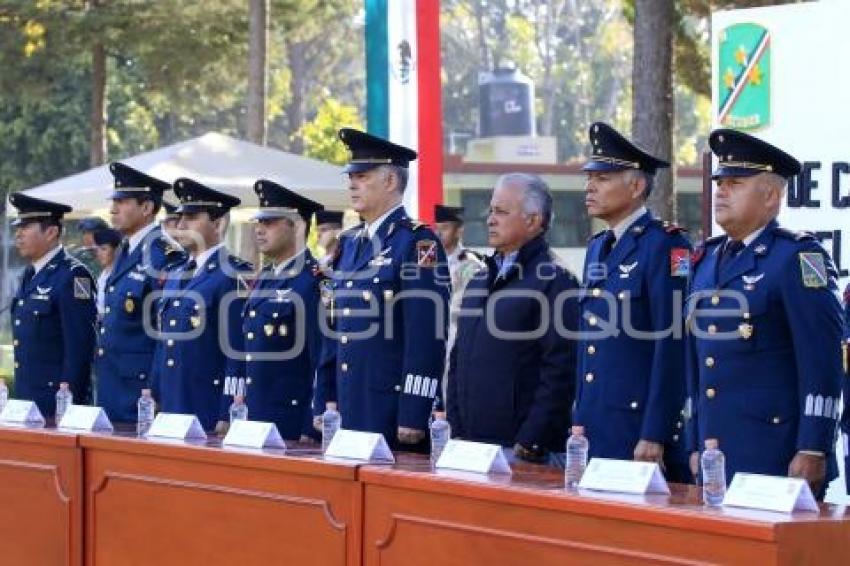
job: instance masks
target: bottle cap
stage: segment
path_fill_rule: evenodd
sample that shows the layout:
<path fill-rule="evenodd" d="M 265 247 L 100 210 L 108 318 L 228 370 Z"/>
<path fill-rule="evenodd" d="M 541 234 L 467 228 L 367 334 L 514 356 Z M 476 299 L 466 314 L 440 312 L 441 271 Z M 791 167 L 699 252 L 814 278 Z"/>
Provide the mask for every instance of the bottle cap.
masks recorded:
<path fill-rule="evenodd" d="M 572 425 L 571 430 L 572 434 L 577 435 L 584 435 L 585 431 L 585 427 L 581 425 Z"/>
<path fill-rule="evenodd" d="M 444 420 L 446 419 L 446 412 L 442 411 L 438 411 L 434 413 L 434 417 L 435 419 Z"/>
<path fill-rule="evenodd" d="M 337 403 L 335 402 L 329 401 L 331 402 L 326 402 L 326 409 L 329 410 L 337 410 Z"/>
<path fill-rule="evenodd" d="M 719 443 L 718 439 L 714 438 L 708 438 L 706 439 L 705 440 L 705 448 L 708 449 L 717 449 L 719 445 Z"/>
<path fill-rule="evenodd" d="M 69 385 L 68 382 L 60 382 L 60 389 L 63 390 L 67 390 L 69 389 Z"/>
<path fill-rule="evenodd" d="M 244 404 L 245 399 L 244 395 L 242 395 L 236 394 L 238 395 L 234 395 L 234 403 L 237 404 Z"/>
<path fill-rule="evenodd" d="M 141 389 L 141 395 L 144 396 L 151 396 L 152 394 L 152 390 L 149 388 L 145 388 Z"/>

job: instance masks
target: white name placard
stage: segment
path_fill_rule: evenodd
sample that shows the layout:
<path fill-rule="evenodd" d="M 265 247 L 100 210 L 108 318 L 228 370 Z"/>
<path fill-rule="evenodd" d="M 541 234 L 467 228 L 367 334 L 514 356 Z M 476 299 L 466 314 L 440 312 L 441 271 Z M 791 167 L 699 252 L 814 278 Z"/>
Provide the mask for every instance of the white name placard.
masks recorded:
<path fill-rule="evenodd" d="M 670 494 L 670 490 L 657 463 L 621 460 L 602 458 L 593 458 L 588 464 L 578 487 L 582 489 L 633 494 L 648 494 L 653 493 Z"/>
<path fill-rule="evenodd" d="M 501 446 L 497 445 L 455 439 L 448 441 L 435 466 L 439 468 L 451 469 L 482 473 L 503 473 L 508 474 L 512 473 Z"/>
<path fill-rule="evenodd" d="M 274 423 L 257 421 L 243 420 L 237 419 L 231 423 L 227 434 L 223 440 L 223 446 L 234 446 L 254 448 L 286 448 L 285 444 L 280 434 L 278 429 Z"/>
<path fill-rule="evenodd" d="M 723 501 L 724 506 L 741 507 L 787 513 L 798 510 L 803 511 L 819 511 L 818 505 L 807 482 L 801 478 L 792 478 L 739 472 L 736 473 Z"/>
<path fill-rule="evenodd" d="M 34 401 L 20 400 L 8 400 L 6 405 L 0 415 L 0 423 L 6 424 L 23 425 L 45 424 L 45 420 Z"/>
<path fill-rule="evenodd" d="M 62 429 L 79 430 L 88 432 L 92 432 L 96 431 L 101 432 L 113 431 L 113 426 L 102 408 L 82 405 L 75 405 L 71 404 L 66 410 L 58 426 Z"/>
<path fill-rule="evenodd" d="M 195 415 L 168 413 L 159 413 L 152 424 L 147 436 L 184 440 L 206 439 L 207 436 Z"/>
<path fill-rule="evenodd" d="M 325 452 L 325 456 L 368 461 L 394 462 L 395 460 L 382 434 L 340 429 L 336 433 Z"/>

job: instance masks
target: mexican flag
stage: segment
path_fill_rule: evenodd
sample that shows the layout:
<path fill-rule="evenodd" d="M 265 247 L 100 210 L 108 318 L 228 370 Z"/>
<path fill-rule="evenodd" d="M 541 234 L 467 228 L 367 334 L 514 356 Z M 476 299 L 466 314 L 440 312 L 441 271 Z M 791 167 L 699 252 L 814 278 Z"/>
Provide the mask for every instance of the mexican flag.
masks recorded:
<path fill-rule="evenodd" d="M 409 215 L 427 222 L 432 222 L 434 204 L 442 203 L 442 128 L 440 66 L 439 0 L 366 0 L 367 122 L 369 132 L 416 150 L 420 156 L 411 164 L 409 182 L 404 195 L 404 204 Z"/>

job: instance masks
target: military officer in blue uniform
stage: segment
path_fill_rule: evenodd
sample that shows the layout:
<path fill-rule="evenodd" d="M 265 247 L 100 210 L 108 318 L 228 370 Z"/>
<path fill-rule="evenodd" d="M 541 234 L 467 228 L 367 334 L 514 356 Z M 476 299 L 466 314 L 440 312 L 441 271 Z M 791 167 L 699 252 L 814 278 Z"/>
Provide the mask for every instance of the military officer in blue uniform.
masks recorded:
<path fill-rule="evenodd" d="M 713 175 L 717 185 L 714 197 L 715 218 L 726 234 L 708 239 L 697 254 L 687 311 L 689 336 L 688 363 L 690 392 L 696 416 L 691 450 L 701 450 L 706 439 L 717 439 L 726 457 L 727 482 L 737 471 L 805 478 L 817 495 L 830 477 L 826 467 L 832 456 L 838 414 L 842 365 L 840 347 L 842 332 L 841 308 L 836 295 L 836 272 L 829 256 L 812 235 L 785 230 L 775 221 L 785 195 L 787 180 L 801 171 L 800 163 L 789 154 L 757 138 L 734 130 L 718 129 L 710 134 L 709 145 L 720 161 Z"/>
<path fill-rule="evenodd" d="M 254 187 L 261 205 L 255 217 L 254 239 L 258 249 L 270 263 L 262 270 L 243 309 L 242 327 L 246 357 L 245 368 L 236 380 L 225 380 L 224 392 L 227 397 L 239 394 L 246 396 L 249 419 L 275 423 L 284 439 L 306 441 L 317 435 L 312 425 L 311 405 L 316 371 L 322 340 L 319 318 L 321 314 L 320 285 L 326 280 L 315 259 L 305 244 L 313 214 L 322 209 L 322 205 L 269 180 L 259 180 Z"/>
<path fill-rule="evenodd" d="M 55 395 L 61 382 L 67 382 L 78 404 L 86 404 L 90 398 L 90 370 L 95 338 L 96 313 L 94 299 L 95 288 L 91 275 L 84 265 L 65 251 L 61 244 L 62 216 L 73 209 L 68 206 L 28 196 L 22 193 L 11 193 L 9 201 L 18 211 L 15 227 L 15 242 L 20 255 L 30 262 L 11 305 L 11 314 L 14 356 L 15 391 L 18 398 L 34 401 L 44 416 L 51 417 L 55 414 Z"/>
<path fill-rule="evenodd" d="M 339 137 L 350 149 L 352 156 L 344 171 L 349 175 L 351 207 L 362 216 L 365 222 L 341 234 L 339 257 L 333 262 L 333 313 L 336 335 L 329 346 L 318 375 L 316 410 L 322 412 L 327 401 L 337 401 L 344 428 L 382 433 L 391 446 L 424 449 L 429 416 L 441 396 L 440 385 L 444 364 L 449 284 L 437 275 L 436 265 L 446 265 L 445 253 L 436 235 L 427 227 L 409 218 L 402 204 L 402 194 L 406 186 L 409 162 L 416 158 L 416 152 L 363 132 L 346 128 L 339 131 Z"/>
<path fill-rule="evenodd" d="M 587 248 L 584 272 L 584 290 L 580 299 L 582 337 L 578 350 L 577 391 L 573 423 L 584 426 L 589 442 L 589 456 L 663 463 L 669 461 L 668 479 L 682 481 L 687 468 L 687 455 L 675 445 L 681 441 L 681 411 L 685 401 L 684 354 L 681 314 L 688 282 L 691 245 L 678 228 L 664 223 L 652 216 L 644 203 L 652 190 L 655 171 L 670 164 L 645 152 L 605 123 L 596 123 L 590 126 L 589 135 L 592 152 L 583 169 L 587 173 L 586 204 L 589 215 L 604 221 L 609 228 L 592 237 Z"/>
<path fill-rule="evenodd" d="M 194 414 L 206 430 L 212 430 L 225 420 L 226 408 L 223 393 L 226 385 L 243 379 L 242 313 L 252 266 L 248 263 L 230 254 L 222 241 L 223 224 L 227 222 L 229 211 L 240 203 L 240 199 L 213 189 L 191 179 L 181 178 L 174 182 L 173 188 L 180 201 L 178 211 L 180 218 L 175 236 L 178 242 L 190 255 L 183 265 L 169 273 L 159 305 L 157 316 L 161 343 L 154 372 L 154 381 L 162 412 Z"/>
<path fill-rule="evenodd" d="M 155 345 L 156 328 L 150 322 L 155 321 L 153 305 L 145 314 L 146 296 L 160 290 L 167 271 L 182 261 L 185 255 L 165 239 L 156 219 L 161 204 L 163 192 L 170 189 L 170 185 L 119 162 L 110 164 L 110 171 L 115 179 L 110 212 L 112 224 L 124 237 L 111 272 L 106 281 L 103 318 L 98 333 L 98 341 L 95 361 L 97 403 L 104 408 L 112 422 L 135 422 L 137 415 L 136 403 L 142 389 L 150 387 L 150 375 Z"/>

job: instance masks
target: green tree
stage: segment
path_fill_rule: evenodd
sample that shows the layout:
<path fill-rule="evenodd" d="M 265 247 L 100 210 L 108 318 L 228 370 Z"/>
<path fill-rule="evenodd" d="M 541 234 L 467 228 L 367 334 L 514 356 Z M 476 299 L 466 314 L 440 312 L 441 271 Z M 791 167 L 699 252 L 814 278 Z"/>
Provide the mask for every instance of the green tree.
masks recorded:
<path fill-rule="evenodd" d="M 363 128 L 361 120 L 355 107 L 343 104 L 332 98 L 328 98 L 322 103 L 314 119 L 306 123 L 299 129 L 298 134 L 303 140 L 306 156 L 332 163 L 339 164 L 345 163 L 348 158 L 348 152 L 345 145 L 338 138 L 337 133 L 340 128 L 346 127 Z"/>

